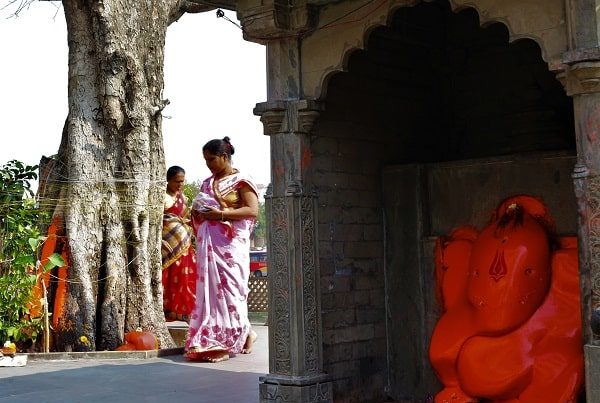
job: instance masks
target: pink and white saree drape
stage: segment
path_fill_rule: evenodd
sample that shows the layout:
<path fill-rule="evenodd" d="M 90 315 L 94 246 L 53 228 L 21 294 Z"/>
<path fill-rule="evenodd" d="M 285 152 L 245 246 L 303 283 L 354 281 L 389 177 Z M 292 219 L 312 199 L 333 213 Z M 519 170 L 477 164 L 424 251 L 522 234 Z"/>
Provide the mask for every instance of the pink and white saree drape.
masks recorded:
<path fill-rule="evenodd" d="M 249 264 L 250 235 L 254 225 L 254 218 L 228 221 L 208 220 L 199 220 L 195 222 L 196 234 L 197 266 L 196 305 L 190 316 L 189 333 L 185 348 L 197 352 L 218 348 L 225 349 L 232 353 L 240 353 L 250 330 L 247 307 Z M 201 186 L 200 192 L 194 204 L 200 199 L 202 204 L 207 204 L 220 208 L 233 207 L 227 205 L 228 195 L 246 185 L 256 192 L 256 188 L 249 178 L 237 172 L 223 178 L 215 184 L 214 177 L 207 178 Z"/>

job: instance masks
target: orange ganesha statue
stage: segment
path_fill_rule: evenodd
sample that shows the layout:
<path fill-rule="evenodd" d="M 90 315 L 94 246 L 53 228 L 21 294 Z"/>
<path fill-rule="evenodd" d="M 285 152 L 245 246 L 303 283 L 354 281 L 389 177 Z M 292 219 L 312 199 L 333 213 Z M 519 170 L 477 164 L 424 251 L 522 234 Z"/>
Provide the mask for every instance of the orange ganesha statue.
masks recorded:
<path fill-rule="evenodd" d="M 534 197 L 519 194 L 504 200 L 497 208 L 489 224 L 480 232 L 468 225 L 453 231 L 449 238 L 439 238 L 436 245 L 436 277 L 439 300 L 443 313 L 434 330 L 429 351 L 430 361 L 444 388 L 435 397 L 435 403 L 494 402 L 575 403 L 583 387 L 584 371 L 582 340 L 577 245 L 575 237 L 558 238 L 555 234 L 553 221 L 543 203 Z"/>

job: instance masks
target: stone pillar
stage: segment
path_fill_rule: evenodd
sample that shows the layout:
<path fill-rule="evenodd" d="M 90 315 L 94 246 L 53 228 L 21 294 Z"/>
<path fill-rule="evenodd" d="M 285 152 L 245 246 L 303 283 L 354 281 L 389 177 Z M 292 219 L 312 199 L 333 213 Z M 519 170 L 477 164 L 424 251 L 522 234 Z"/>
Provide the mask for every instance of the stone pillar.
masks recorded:
<path fill-rule="evenodd" d="M 269 271 L 269 374 L 260 378 L 260 402 L 333 402 L 332 385 L 323 370 L 320 295 L 320 283 L 317 235 L 318 222 L 316 196 L 311 166 L 310 133 L 320 110 L 319 103 L 303 98 L 301 49 L 303 38 L 315 27 L 318 20 L 316 9 L 305 0 L 292 1 L 270 0 L 257 1 L 241 0 L 236 2 L 238 16 L 243 26 L 245 39 L 267 45 L 267 102 L 258 104 L 253 112 L 261 117 L 266 135 L 270 135 L 271 153 L 271 184 L 266 196 L 267 232 Z"/>
<path fill-rule="evenodd" d="M 600 402 L 600 386 L 597 381 L 600 377 L 600 50 L 570 51 L 564 57 L 565 66 L 564 81 L 568 95 L 573 98 L 577 147 L 577 162 L 573 174 L 578 213 L 578 236 L 583 336 L 585 357 L 586 389 L 587 400 L 591 402 Z"/>
<path fill-rule="evenodd" d="M 269 294 L 269 374 L 260 378 L 260 402 L 332 402 L 332 386 L 327 375 L 323 373 L 320 296 L 317 237 L 317 204 L 310 173 L 310 132 L 319 112 L 319 104 L 306 100 L 259 103 L 254 113 L 260 115 L 267 135 L 271 135 L 272 182 L 266 197 L 266 210 L 268 226 Z"/>
<path fill-rule="evenodd" d="M 585 356 L 586 398 L 587 402 L 600 402 L 600 313 L 600 117 L 600 39 L 599 35 L 600 13 L 596 0 L 565 0 L 569 51 L 563 55 L 562 66 L 565 74 L 560 74 L 568 95 L 573 98 L 576 137 L 577 143 L 577 162 L 573 175 L 578 214 L 578 243 L 584 352 Z"/>

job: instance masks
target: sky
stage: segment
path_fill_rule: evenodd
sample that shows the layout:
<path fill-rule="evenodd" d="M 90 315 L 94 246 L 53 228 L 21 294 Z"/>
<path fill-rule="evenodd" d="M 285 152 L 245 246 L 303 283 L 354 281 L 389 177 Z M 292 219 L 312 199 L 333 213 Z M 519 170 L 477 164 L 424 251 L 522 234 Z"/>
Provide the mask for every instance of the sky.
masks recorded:
<path fill-rule="evenodd" d="M 265 47 L 243 40 L 241 30 L 223 18 L 217 18 L 215 10 L 199 14 L 187 14 L 168 28 L 165 49 L 165 84 L 164 95 L 170 102 L 163 112 L 163 139 L 167 166 L 180 165 L 185 169 L 187 182 L 204 179 L 210 175 L 202 156 L 202 146 L 211 139 L 229 136 L 234 147 L 233 166 L 252 176 L 257 184 L 268 184 L 270 180 L 269 138 L 263 134 L 262 123 L 252 112 L 255 104 L 266 100 Z M 68 48 L 64 13 L 60 2 L 35 1 L 16 18 L 10 18 L 14 8 L 8 7 L 0 11 L 0 166 L 13 159 L 32 165 L 39 163 L 42 154 L 48 156 L 56 153 L 60 144 L 62 128 L 67 114 Z M 235 13 L 226 11 L 226 15 L 236 23 Z M 8 1 L 0 0 L 0 9 Z"/>

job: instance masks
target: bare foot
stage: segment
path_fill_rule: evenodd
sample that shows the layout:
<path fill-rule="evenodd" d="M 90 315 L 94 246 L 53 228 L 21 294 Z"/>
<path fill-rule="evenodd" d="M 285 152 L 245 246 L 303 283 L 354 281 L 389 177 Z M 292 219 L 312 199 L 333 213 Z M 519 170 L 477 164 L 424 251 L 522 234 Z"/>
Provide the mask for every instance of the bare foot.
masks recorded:
<path fill-rule="evenodd" d="M 252 330 L 251 329 L 248 335 L 244 346 L 241 352 L 243 354 L 250 354 L 252 351 L 253 345 L 258 336 L 256 332 Z"/>
<path fill-rule="evenodd" d="M 203 360 L 206 362 L 215 363 L 225 361 L 229 359 L 230 357 L 228 352 L 226 351 L 216 351 L 214 352 L 208 352 L 204 355 Z"/>
<path fill-rule="evenodd" d="M 189 361 L 194 361 L 207 362 L 214 363 L 229 360 L 229 352 L 221 348 L 217 348 L 209 350 L 198 351 L 192 347 L 184 356 Z"/>

